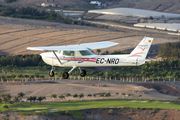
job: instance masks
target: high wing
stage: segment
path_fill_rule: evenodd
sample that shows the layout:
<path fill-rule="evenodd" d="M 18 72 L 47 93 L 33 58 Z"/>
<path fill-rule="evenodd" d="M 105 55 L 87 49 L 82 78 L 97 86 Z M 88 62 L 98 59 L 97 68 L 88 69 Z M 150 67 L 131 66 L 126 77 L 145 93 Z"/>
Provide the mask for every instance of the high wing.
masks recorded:
<path fill-rule="evenodd" d="M 53 46 L 37 47 L 27 47 L 28 50 L 38 50 L 42 51 L 47 50 L 66 50 L 77 51 L 81 50 L 94 49 L 98 49 L 110 47 L 115 45 L 119 44 L 119 43 L 107 41 L 103 41 L 101 42 L 87 43 L 74 45 L 60 46 Z"/>

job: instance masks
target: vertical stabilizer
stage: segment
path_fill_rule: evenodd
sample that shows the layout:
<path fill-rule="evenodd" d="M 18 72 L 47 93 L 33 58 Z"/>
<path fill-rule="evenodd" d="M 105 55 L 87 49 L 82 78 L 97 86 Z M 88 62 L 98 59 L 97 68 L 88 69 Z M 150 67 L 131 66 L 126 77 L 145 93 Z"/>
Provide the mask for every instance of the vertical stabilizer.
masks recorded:
<path fill-rule="evenodd" d="M 154 38 L 146 37 L 144 37 L 142 41 L 137 45 L 135 49 L 131 52 L 129 57 L 140 60 L 145 60 L 145 59 L 147 55 L 151 45 Z"/>

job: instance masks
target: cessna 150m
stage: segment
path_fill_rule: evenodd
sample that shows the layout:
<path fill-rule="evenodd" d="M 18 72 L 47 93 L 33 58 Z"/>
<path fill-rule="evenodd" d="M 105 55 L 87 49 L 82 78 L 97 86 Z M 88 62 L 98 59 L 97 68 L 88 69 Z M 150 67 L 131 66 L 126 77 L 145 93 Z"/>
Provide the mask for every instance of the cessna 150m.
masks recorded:
<path fill-rule="evenodd" d="M 54 76 L 54 72 L 55 66 L 64 67 L 72 67 L 72 69 L 68 72 L 64 72 L 62 75 L 63 78 L 66 79 L 68 78 L 70 73 L 77 67 L 79 67 L 80 71 L 80 76 L 84 77 L 85 75 L 86 77 L 86 72 L 85 70 L 81 70 L 80 67 L 89 67 L 116 66 L 137 66 L 141 65 L 145 63 L 147 54 L 151 45 L 153 38 L 148 37 L 144 37 L 143 39 L 130 54 L 116 55 L 96 55 L 89 50 L 90 49 L 98 49 L 110 47 L 118 44 L 118 43 L 106 41 L 90 43 L 79 44 L 75 45 L 59 46 L 55 46 L 35 47 L 29 47 L 26 49 L 31 50 L 38 50 L 42 51 L 47 50 L 52 50 L 52 52 L 45 52 L 40 54 L 45 63 L 46 63 L 52 66 L 52 70 L 49 72 L 49 76 L 53 77 Z"/>

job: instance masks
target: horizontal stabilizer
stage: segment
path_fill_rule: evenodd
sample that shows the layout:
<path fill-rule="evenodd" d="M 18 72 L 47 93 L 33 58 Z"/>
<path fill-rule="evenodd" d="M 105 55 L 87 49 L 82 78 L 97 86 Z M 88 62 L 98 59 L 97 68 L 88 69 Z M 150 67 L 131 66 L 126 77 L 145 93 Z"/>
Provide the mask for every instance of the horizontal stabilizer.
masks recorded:
<path fill-rule="evenodd" d="M 60 46 L 53 46 L 37 47 L 29 47 L 26 49 L 31 50 L 38 50 L 42 51 L 47 50 L 64 50 L 77 51 L 81 50 L 94 49 L 100 49 L 109 47 L 119 44 L 119 43 L 107 41 L 103 41 L 101 42 L 87 43 L 74 45 Z"/>

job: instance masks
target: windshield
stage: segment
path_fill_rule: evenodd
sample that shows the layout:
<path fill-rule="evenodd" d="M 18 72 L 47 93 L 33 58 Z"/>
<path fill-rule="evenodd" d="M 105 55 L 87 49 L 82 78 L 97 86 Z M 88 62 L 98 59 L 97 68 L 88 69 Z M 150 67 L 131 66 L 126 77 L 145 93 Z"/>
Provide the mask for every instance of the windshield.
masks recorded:
<path fill-rule="evenodd" d="M 83 50 L 79 51 L 82 56 L 93 55 L 93 53 L 87 50 Z"/>
<path fill-rule="evenodd" d="M 74 51 L 63 51 L 63 55 L 70 56 L 74 56 Z"/>

